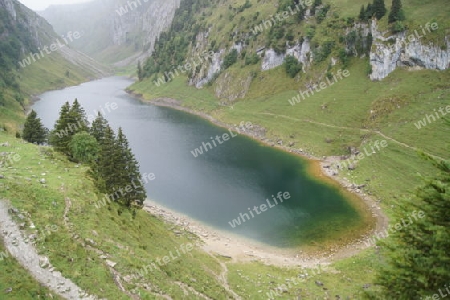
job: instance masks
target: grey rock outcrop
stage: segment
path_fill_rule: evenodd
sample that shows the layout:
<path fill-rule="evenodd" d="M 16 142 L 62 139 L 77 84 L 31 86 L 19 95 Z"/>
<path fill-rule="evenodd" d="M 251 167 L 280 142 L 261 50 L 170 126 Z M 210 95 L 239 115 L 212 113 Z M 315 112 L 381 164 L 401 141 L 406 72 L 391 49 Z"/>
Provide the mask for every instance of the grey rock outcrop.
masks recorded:
<path fill-rule="evenodd" d="M 373 38 L 373 43 L 370 55 L 370 63 L 372 68 L 372 72 L 369 79 L 376 80 L 380 80 L 386 77 L 398 67 L 405 67 L 419 69 L 427 69 L 444 70 L 450 67 L 450 40 L 447 36 L 444 42 L 446 46 L 435 45 L 431 42 L 427 43 L 423 41 L 424 33 L 422 30 L 409 32 L 404 32 L 385 37 L 384 36 L 385 33 L 379 33 L 375 19 L 371 25 L 371 30 Z M 432 31 L 425 31 L 428 35 L 433 34 Z"/>
<path fill-rule="evenodd" d="M 130 11 L 122 16 L 115 14 L 111 24 L 111 36 L 114 46 L 120 46 L 126 44 L 128 41 L 130 33 L 133 33 L 143 37 L 140 42 L 143 46 L 143 50 L 137 52 L 130 57 L 115 63 L 116 66 L 121 67 L 137 63 L 137 61 L 145 59 L 151 55 L 154 49 L 154 43 L 161 33 L 170 26 L 174 17 L 175 11 L 180 6 L 180 0 L 168 0 L 160 1 L 149 1 L 148 5 L 142 5 L 142 8 Z"/>
<path fill-rule="evenodd" d="M 283 63 L 285 56 L 285 54 L 278 54 L 272 49 L 267 49 L 265 52 L 262 62 L 261 68 L 263 71 L 268 70 L 275 68 L 279 66 Z"/>

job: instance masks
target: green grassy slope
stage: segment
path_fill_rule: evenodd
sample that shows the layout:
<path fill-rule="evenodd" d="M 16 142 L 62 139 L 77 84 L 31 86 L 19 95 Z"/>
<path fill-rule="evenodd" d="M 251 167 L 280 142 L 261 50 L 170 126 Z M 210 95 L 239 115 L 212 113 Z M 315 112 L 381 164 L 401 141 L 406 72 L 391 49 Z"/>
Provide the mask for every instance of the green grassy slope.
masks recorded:
<path fill-rule="evenodd" d="M 360 257 L 343 260 L 326 269 L 321 270 L 271 267 L 256 263 L 236 263 L 222 257 L 209 255 L 199 248 L 197 237 L 167 224 L 143 211 L 138 211 L 136 216 L 114 204 L 99 208 L 94 207 L 98 200 L 93 183 L 86 175 L 87 168 L 68 162 L 65 158 L 48 147 L 40 147 L 24 142 L 0 132 L 0 143 L 10 143 L 2 150 L 19 154 L 21 159 L 7 168 L 0 168 L 0 173 L 6 177 L 0 180 L 0 198 L 10 200 L 11 204 L 25 215 L 32 216 L 26 223 L 26 231 L 39 237 L 36 246 L 40 254 L 48 257 L 55 268 L 89 293 L 110 299 L 129 299 L 129 295 L 120 291 L 114 278 L 118 278 L 126 290 L 140 295 L 141 299 L 162 299 L 167 295 L 175 299 L 200 299 L 198 292 L 212 299 L 233 299 L 232 294 L 227 291 L 227 280 L 231 289 L 245 299 L 266 299 L 266 294 L 293 276 L 309 274 L 299 285 L 302 290 L 290 289 L 279 299 L 291 299 L 293 295 L 323 295 L 324 289 L 316 286 L 315 280 L 322 281 L 329 290 L 336 294 L 355 296 L 361 292 L 361 286 L 370 281 L 372 267 L 366 264 L 372 264 L 373 250 L 366 251 Z M 0 269 L 0 287 L 13 287 L 12 299 L 34 299 L 33 293 L 44 293 L 44 289 L 40 288 L 10 256 L 0 263 L 6 267 Z M 143 267 L 167 256 L 172 252 L 176 258 L 156 269 L 150 270 L 145 274 L 139 275 Z M 192 251 L 182 252 L 182 246 L 186 247 L 190 243 L 195 245 Z M 13 269 L 21 277 L 10 277 L 8 269 Z M 115 263 L 114 271 L 107 266 L 106 259 Z M 46 185 L 38 183 L 41 178 L 46 178 Z M 28 228 L 31 221 L 35 225 L 35 229 Z M 50 232 L 46 233 L 46 228 L 55 228 Z M 180 230 L 181 234 L 175 233 L 173 229 Z"/>
<path fill-rule="evenodd" d="M 122 211 L 119 206 L 113 204 L 109 207 L 96 208 L 94 204 L 97 200 L 93 183 L 85 177 L 87 169 L 67 162 L 65 158 L 53 152 L 51 148 L 39 147 L 21 142 L 1 133 L 0 141 L 11 143 L 9 151 L 17 152 L 22 158 L 8 169 L 0 169 L 5 178 L 1 181 L 0 198 L 9 199 L 14 207 L 30 214 L 38 232 L 43 230 L 47 226 L 56 226 L 57 230 L 38 242 L 37 246 L 42 255 L 47 255 L 57 270 L 90 293 L 111 299 L 129 299 L 120 293 L 104 260 L 99 257 L 98 250 L 102 251 L 111 261 L 117 262 L 115 269 L 123 276 L 130 276 L 129 282 L 123 282 L 126 288 L 138 293 L 145 299 L 153 299 L 154 295 L 162 291 L 179 299 L 183 297 L 184 291 L 179 282 L 215 299 L 225 299 L 227 294 L 216 279 L 220 269 L 215 259 L 197 249 L 197 247 L 183 255 L 180 249 L 182 244 L 197 243 L 196 238 L 188 234 L 178 236 L 169 230 L 169 226 L 139 210 L 134 220 L 129 210 Z M 156 270 L 150 271 L 142 277 L 138 276 L 138 271 L 158 258 L 162 258 L 172 251 L 175 257 L 177 248 L 183 256 Z M 42 177 L 47 179 L 46 186 L 41 185 L 38 181 Z M 63 221 L 66 209 L 68 221 Z M 83 247 L 82 243 L 87 243 L 91 248 Z M 145 289 L 145 285 L 150 286 L 150 290 Z"/>

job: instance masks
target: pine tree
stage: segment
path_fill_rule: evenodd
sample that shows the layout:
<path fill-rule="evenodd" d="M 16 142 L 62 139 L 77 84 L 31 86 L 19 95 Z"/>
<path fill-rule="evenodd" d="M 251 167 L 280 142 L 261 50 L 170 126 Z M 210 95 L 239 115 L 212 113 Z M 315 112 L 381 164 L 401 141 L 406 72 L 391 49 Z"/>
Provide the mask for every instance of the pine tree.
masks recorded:
<path fill-rule="evenodd" d="M 50 134 L 50 144 L 52 144 L 57 151 L 64 153 L 69 153 L 69 147 L 68 145 L 70 141 L 69 130 L 69 117 L 70 105 L 67 101 L 61 108 L 59 118 L 55 123 L 54 128 Z"/>
<path fill-rule="evenodd" d="M 363 21 L 367 20 L 366 15 L 365 7 L 363 4 L 360 10 L 359 17 L 360 22 L 361 21 Z"/>
<path fill-rule="evenodd" d="M 92 123 L 90 130 L 90 134 L 96 139 L 98 143 L 101 143 L 105 135 L 105 131 L 108 124 L 107 120 L 102 116 L 100 112 L 99 112 L 96 118 Z"/>
<path fill-rule="evenodd" d="M 110 126 L 106 125 L 103 137 L 100 141 L 100 149 L 98 157 L 93 167 L 93 176 L 100 192 L 115 196 L 113 200 L 129 208 L 133 206 L 142 207 L 144 201 L 146 197 L 145 189 L 142 183 L 141 177 L 139 169 L 139 165 L 130 149 L 128 141 L 120 127 L 116 138 Z M 101 121 L 101 117 L 97 117 L 97 121 Z"/>
<path fill-rule="evenodd" d="M 103 186 L 103 181 L 101 180 L 101 176 L 99 168 L 99 159 L 101 154 L 103 143 L 104 145 L 107 128 L 109 125 L 106 119 L 102 116 L 99 111 L 96 119 L 92 123 L 90 130 L 90 135 L 95 138 L 99 146 L 98 150 L 98 154 L 91 165 L 91 169 L 90 171 L 91 175 L 97 183 L 99 190 L 101 190 L 101 186 Z"/>
<path fill-rule="evenodd" d="M 87 132 L 88 130 L 88 121 L 84 110 L 79 103 L 77 99 L 75 99 L 73 104 L 70 110 L 68 115 L 69 125 L 71 136 L 83 131 Z"/>
<path fill-rule="evenodd" d="M 139 169 L 139 165 L 136 159 L 129 146 L 128 140 L 123 133 L 122 129 L 119 127 L 117 138 L 117 143 L 119 154 L 118 162 L 119 166 L 123 168 L 122 176 L 120 181 L 123 187 L 125 187 L 128 185 L 132 185 L 133 187 L 131 191 L 126 193 L 122 198 L 122 201 L 124 205 L 130 208 L 133 204 L 141 208 L 146 197 L 145 189 L 142 183 L 142 180 Z"/>
<path fill-rule="evenodd" d="M 98 157 L 94 169 L 94 173 L 96 184 L 100 192 L 110 194 L 120 187 L 116 179 L 116 174 L 123 171 L 116 168 L 117 156 L 116 138 L 114 132 L 109 125 L 105 129 L 103 140 L 100 143 L 100 149 Z"/>
<path fill-rule="evenodd" d="M 144 77 L 144 74 L 140 60 L 139 62 L 138 60 L 137 73 L 139 81 L 142 81 Z"/>
<path fill-rule="evenodd" d="M 374 11 L 373 5 L 370 2 L 367 6 L 365 13 L 365 19 L 369 20 L 373 17 Z"/>
<path fill-rule="evenodd" d="M 388 17 L 388 24 L 393 23 L 397 21 L 402 21 L 405 19 L 404 12 L 403 12 L 401 0 L 392 0 L 392 3 L 391 10 Z"/>
<path fill-rule="evenodd" d="M 428 180 L 424 186 L 417 190 L 414 201 L 404 201 L 398 204 L 398 214 L 397 219 L 406 219 L 410 224 L 393 233 L 389 238 L 378 243 L 385 255 L 386 262 L 380 267 L 380 272 L 374 282 L 381 287 L 381 291 L 374 294 L 369 294 L 370 299 L 431 299 L 420 297 L 430 296 L 445 291 L 445 286 L 450 283 L 450 257 L 447 253 L 450 249 L 450 219 L 448 215 L 450 208 L 450 162 L 434 162 L 440 174 L 434 179 Z M 417 218 L 408 219 L 412 214 L 415 210 Z"/>
<path fill-rule="evenodd" d="M 28 116 L 24 125 L 23 136 L 22 134 L 23 139 L 30 143 L 43 144 L 46 140 L 48 130 L 43 126 L 40 118 L 37 118 L 37 114 L 33 109 Z"/>
<path fill-rule="evenodd" d="M 377 20 L 379 20 L 385 15 L 387 11 L 384 0 L 374 0 L 373 4 L 373 8 L 374 14 Z"/>

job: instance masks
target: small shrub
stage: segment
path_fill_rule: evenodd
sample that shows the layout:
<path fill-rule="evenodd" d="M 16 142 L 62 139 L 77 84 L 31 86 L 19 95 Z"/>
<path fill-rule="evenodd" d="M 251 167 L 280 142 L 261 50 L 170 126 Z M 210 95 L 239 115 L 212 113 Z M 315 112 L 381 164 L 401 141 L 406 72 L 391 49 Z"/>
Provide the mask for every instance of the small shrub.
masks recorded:
<path fill-rule="evenodd" d="M 286 73 L 292 78 L 293 78 L 299 73 L 302 68 L 302 64 L 294 57 L 290 55 L 287 55 L 284 62 Z"/>

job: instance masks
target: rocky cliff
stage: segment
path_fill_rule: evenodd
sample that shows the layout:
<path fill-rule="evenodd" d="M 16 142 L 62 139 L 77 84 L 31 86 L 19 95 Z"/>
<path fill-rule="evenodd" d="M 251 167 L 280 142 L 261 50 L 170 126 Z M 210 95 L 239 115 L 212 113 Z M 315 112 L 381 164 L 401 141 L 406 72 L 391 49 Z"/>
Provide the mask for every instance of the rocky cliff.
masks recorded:
<path fill-rule="evenodd" d="M 10 15 L 5 17 L 2 21 L 9 23 L 2 31 L 2 38 L 13 34 L 14 28 L 20 29 L 24 31 L 18 38 L 22 41 L 21 50 L 23 54 L 27 51 L 35 50 L 40 47 L 49 42 L 57 36 L 53 31 L 50 25 L 44 19 L 15 0 L 0 0 L 0 8 L 2 8 Z"/>
<path fill-rule="evenodd" d="M 364 53 L 358 53 L 357 48 L 368 48 L 368 36 L 371 35 L 373 40 L 369 55 L 372 71 L 369 76 L 371 80 L 380 80 L 386 77 L 398 67 L 404 67 L 412 69 L 427 69 L 444 70 L 450 68 L 450 37 L 446 37 L 443 42 L 439 45 L 424 41 L 424 36 L 433 34 L 432 24 L 427 24 L 428 28 L 423 28 L 419 31 L 407 31 L 389 35 L 389 31 L 383 32 L 378 31 L 377 21 L 373 20 L 370 25 L 358 23 L 345 31 L 347 36 L 353 32 L 360 38 L 358 42 L 362 44 L 358 47 L 355 43 L 349 43 L 346 48 L 347 52 L 352 53 L 356 56 L 365 57 Z M 273 48 L 263 48 L 256 52 L 262 57 L 260 65 L 262 71 L 273 69 L 283 64 L 286 55 L 294 56 L 303 65 L 303 73 L 308 71 L 315 59 L 309 38 L 305 38 L 300 42 L 290 45 L 286 42 L 286 51 L 278 54 Z M 210 81 L 220 72 L 224 57 L 234 46 L 229 49 L 221 49 L 214 55 L 209 64 L 203 65 L 199 72 L 195 73 L 190 80 L 190 84 L 200 88 Z M 205 49 L 208 44 L 208 34 L 203 32 L 198 34 L 196 41 L 197 47 L 191 52 L 192 56 L 199 50 Z M 245 96 L 245 91 L 238 96 L 226 97 L 232 100 Z M 330 64 L 335 66 L 336 58 L 330 57 Z M 217 97 L 223 97 L 222 93 L 217 93 Z"/>
<path fill-rule="evenodd" d="M 373 80 L 380 80 L 386 77 L 398 67 L 404 67 L 416 69 L 427 69 L 444 70 L 450 67 L 450 37 L 445 37 L 440 46 L 430 42 L 424 41 L 427 36 L 433 35 L 433 28 L 435 31 L 438 27 L 438 23 L 430 23 L 419 29 L 406 31 L 384 37 L 388 33 L 379 31 L 376 21 L 372 21 L 371 28 L 373 39 L 373 45 L 370 54 L 370 63 L 373 70 L 369 77 Z"/>

